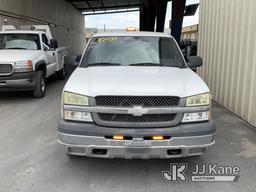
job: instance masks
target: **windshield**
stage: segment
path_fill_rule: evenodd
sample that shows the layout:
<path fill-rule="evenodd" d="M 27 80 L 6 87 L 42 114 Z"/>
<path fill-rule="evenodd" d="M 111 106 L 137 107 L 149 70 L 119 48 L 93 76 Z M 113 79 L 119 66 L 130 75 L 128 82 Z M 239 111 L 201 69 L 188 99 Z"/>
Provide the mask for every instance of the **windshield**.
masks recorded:
<path fill-rule="evenodd" d="M 15 49 L 20 50 L 18 49 L 27 50 L 41 50 L 40 41 L 39 35 L 35 34 L 0 34 L 0 49 Z"/>
<path fill-rule="evenodd" d="M 174 67 L 185 68 L 186 66 L 179 50 L 172 38 L 158 37 L 125 37 L 98 37 L 92 39 L 82 60 L 80 67 L 101 66 L 109 66 L 113 65 L 118 66 L 161 66 Z"/>

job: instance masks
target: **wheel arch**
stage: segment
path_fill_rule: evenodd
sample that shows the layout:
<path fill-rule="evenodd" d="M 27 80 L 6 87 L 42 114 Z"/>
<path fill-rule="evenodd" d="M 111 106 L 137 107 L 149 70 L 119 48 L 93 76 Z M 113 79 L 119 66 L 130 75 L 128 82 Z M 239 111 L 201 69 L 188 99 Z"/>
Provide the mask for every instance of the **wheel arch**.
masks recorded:
<path fill-rule="evenodd" d="M 43 72 L 46 77 L 47 73 L 47 69 L 46 62 L 43 60 L 39 60 L 41 61 L 36 62 L 35 67 L 35 71 L 43 71 Z"/>

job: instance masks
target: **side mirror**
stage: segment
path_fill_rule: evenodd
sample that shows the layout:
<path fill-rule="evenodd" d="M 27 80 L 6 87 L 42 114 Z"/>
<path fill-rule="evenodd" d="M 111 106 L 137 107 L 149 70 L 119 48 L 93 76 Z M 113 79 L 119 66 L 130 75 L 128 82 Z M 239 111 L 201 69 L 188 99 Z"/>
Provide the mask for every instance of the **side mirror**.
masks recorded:
<path fill-rule="evenodd" d="M 51 39 L 50 42 L 50 48 L 53 49 L 57 49 L 58 47 L 58 43 L 56 39 Z"/>
<path fill-rule="evenodd" d="M 196 70 L 196 68 L 203 66 L 203 61 L 201 57 L 199 56 L 192 56 L 188 58 L 188 67 L 194 70 Z"/>

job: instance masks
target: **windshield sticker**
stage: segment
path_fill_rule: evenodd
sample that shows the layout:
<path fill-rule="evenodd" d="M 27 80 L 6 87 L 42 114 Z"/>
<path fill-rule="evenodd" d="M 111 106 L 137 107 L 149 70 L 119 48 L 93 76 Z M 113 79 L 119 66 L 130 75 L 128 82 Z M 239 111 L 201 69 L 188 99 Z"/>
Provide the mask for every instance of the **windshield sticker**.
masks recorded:
<path fill-rule="evenodd" d="M 103 43 L 108 42 L 112 43 L 113 42 L 117 42 L 117 37 L 101 37 L 103 38 L 98 38 L 97 41 L 99 43 Z"/>

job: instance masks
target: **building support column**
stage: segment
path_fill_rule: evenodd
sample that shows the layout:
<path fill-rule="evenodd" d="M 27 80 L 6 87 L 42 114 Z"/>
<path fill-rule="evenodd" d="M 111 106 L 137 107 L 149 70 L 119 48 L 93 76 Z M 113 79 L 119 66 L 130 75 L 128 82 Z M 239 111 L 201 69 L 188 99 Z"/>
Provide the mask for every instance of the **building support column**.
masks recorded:
<path fill-rule="evenodd" d="M 140 9 L 140 31 L 145 31 L 146 29 L 146 10 L 144 6 L 143 5 Z"/>
<path fill-rule="evenodd" d="M 147 14 L 148 12 L 147 17 L 147 31 L 149 31 L 154 32 L 155 28 L 156 16 L 157 11 L 156 10 L 157 4 L 157 0 L 148 0 L 146 4 L 148 4 L 147 7 L 148 5 Z"/>
<path fill-rule="evenodd" d="M 186 4 L 186 0 L 173 0 L 172 3 L 172 16 L 171 31 L 171 35 L 175 38 L 178 43 L 180 43 L 182 27 L 183 23 L 184 13 Z"/>
<path fill-rule="evenodd" d="M 164 32 L 165 25 L 165 21 L 167 6 L 168 0 L 158 0 L 157 9 L 157 22 L 156 31 L 159 32 Z"/>
<path fill-rule="evenodd" d="M 155 24 L 157 11 L 156 9 L 157 5 L 157 0 L 145 0 L 144 2 L 143 0 L 143 5 L 140 10 L 140 30 L 143 31 L 151 31 L 153 32 L 155 28 Z"/>

